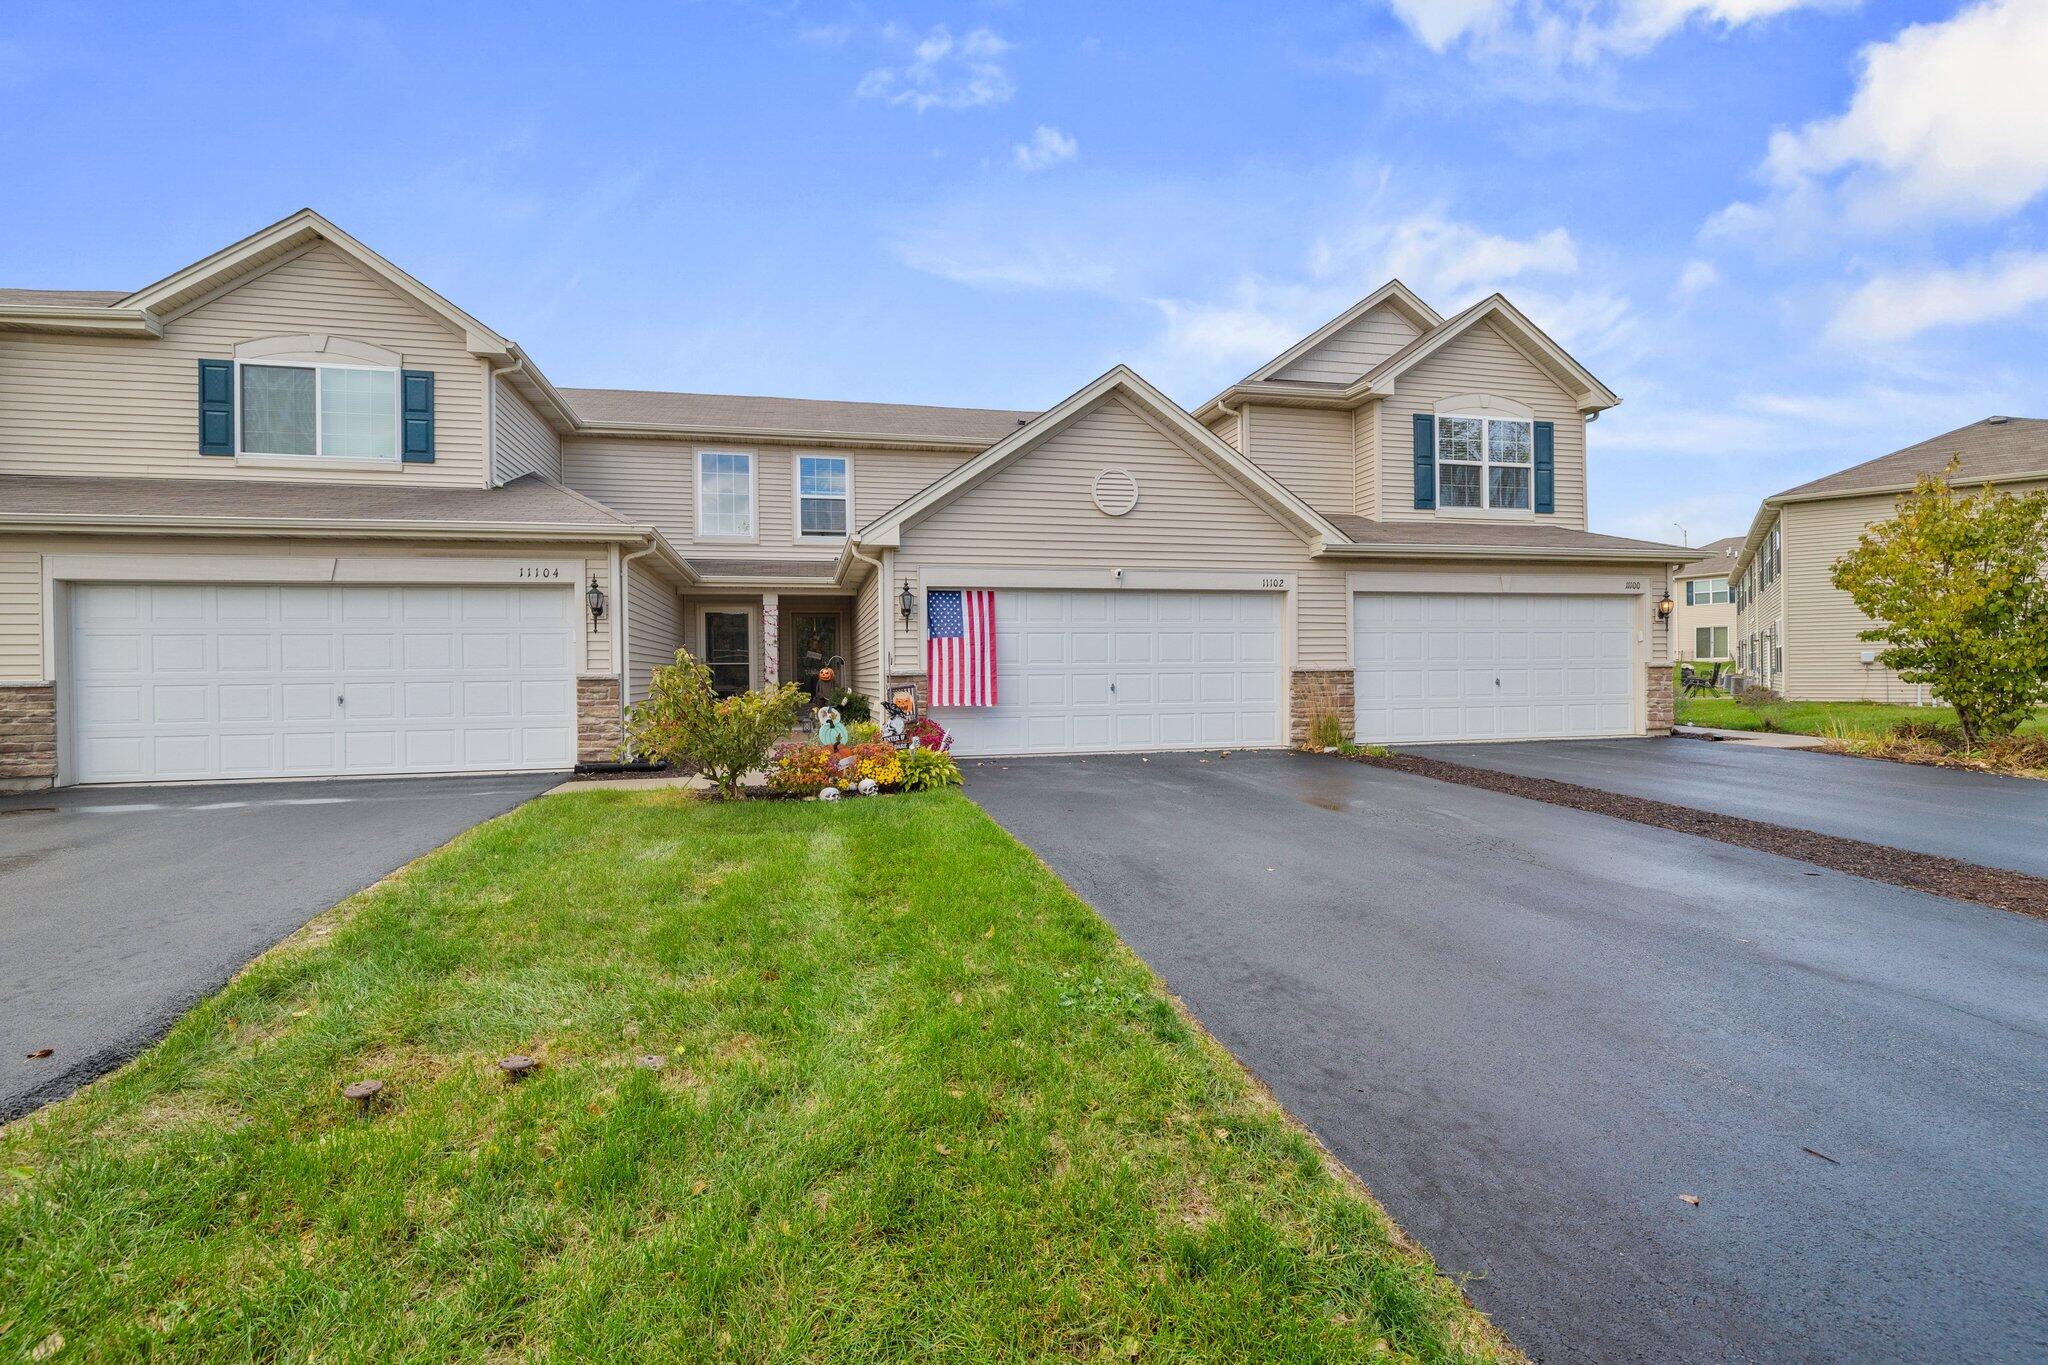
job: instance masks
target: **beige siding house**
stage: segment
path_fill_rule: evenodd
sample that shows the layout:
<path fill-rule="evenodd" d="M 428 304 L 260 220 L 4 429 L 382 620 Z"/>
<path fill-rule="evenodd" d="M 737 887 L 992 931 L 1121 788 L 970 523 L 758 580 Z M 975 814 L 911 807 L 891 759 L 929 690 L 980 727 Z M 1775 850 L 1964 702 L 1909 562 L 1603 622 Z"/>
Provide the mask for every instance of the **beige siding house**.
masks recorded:
<path fill-rule="evenodd" d="M 1668 728 L 1670 631 L 1655 609 L 1687 551 L 1590 533 L 1586 524 L 1586 425 L 1617 398 L 1499 295 L 1447 319 L 1393 281 L 1191 414 L 1121 366 L 1042 412 L 555 387 L 522 349 L 313 212 L 305 210 L 138 291 L 0 290 L 0 783 L 15 785 L 561 768 L 615 757 L 623 708 L 644 695 L 653 669 L 688 648 L 729 688 L 778 683 L 924 698 L 932 594 L 989 593 L 1000 683 L 992 705 L 937 708 L 966 754 L 1284 745 L 1324 711 L 1364 740 L 1634 735 Z"/>
<path fill-rule="evenodd" d="M 1744 538 L 1737 536 L 1714 541 L 1693 552 L 1697 557 L 1674 574 L 1674 610 L 1670 624 L 1675 659 L 1680 662 L 1731 662 L 1738 631 L 1730 574 Z"/>
<path fill-rule="evenodd" d="M 1866 527 L 1894 516 L 1899 498 L 1923 475 L 1942 472 L 1953 459 L 1960 462 L 1950 481 L 1959 487 L 1995 486 L 2018 492 L 2048 487 L 2048 420 L 1994 416 L 1764 499 L 1730 569 L 1737 607 L 1737 662 L 1746 680 L 1795 699 L 1923 703 L 1932 700 L 1926 689 L 1905 682 L 1876 661 L 1877 645 L 1859 638 L 1870 622 L 1831 581 L 1833 564 L 1854 548 Z"/>

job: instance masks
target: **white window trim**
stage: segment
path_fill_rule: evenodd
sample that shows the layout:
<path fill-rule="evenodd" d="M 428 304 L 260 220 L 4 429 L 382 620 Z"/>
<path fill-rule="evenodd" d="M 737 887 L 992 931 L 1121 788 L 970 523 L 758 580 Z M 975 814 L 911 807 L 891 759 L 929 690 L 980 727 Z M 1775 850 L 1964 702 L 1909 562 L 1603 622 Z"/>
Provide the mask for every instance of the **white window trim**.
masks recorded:
<path fill-rule="evenodd" d="M 1433 428 L 1435 445 L 1433 465 L 1437 484 L 1435 492 L 1436 509 L 1440 514 L 1495 517 L 1534 516 L 1535 433 L 1533 419 L 1482 411 L 1454 411 L 1436 414 Z M 1531 435 L 1530 460 L 1526 463 L 1492 460 L 1489 422 L 1510 421 L 1529 425 Z M 1478 420 L 1481 428 L 1481 459 L 1476 462 L 1460 460 L 1446 461 L 1442 453 L 1443 422 L 1447 419 Z M 1494 507 L 1491 503 L 1491 482 L 1487 472 L 1496 467 L 1527 470 L 1530 476 L 1528 505 L 1524 507 Z M 1447 506 L 1443 494 L 1443 467 L 1448 464 L 1480 469 L 1480 503 L 1476 506 Z"/>
<path fill-rule="evenodd" d="M 792 516 L 792 533 L 794 542 L 818 544 L 837 543 L 846 539 L 854 525 L 854 460 L 848 453 L 823 450 L 808 450 L 793 453 L 791 462 Z M 807 533 L 803 532 L 802 505 L 801 462 L 807 458 L 840 460 L 845 466 L 845 533 Z"/>
<path fill-rule="evenodd" d="M 294 359 L 271 359 L 253 356 L 233 360 L 234 454 L 238 463 L 262 464 L 279 461 L 296 467 L 359 468 L 401 464 L 404 444 L 403 389 L 399 367 L 361 364 L 337 364 Z M 390 456 L 340 457 L 323 454 L 324 423 L 319 372 L 329 370 L 383 373 L 393 375 L 393 447 Z M 316 377 L 314 412 L 314 452 L 306 455 L 278 452 L 249 451 L 242 444 L 247 411 L 241 380 L 244 365 L 262 368 L 283 368 L 313 370 Z"/>
<path fill-rule="evenodd" d="M 733 544 L 752 544 L 760 541 L 759 468 L 759 454 L 753 450 L 708 446 L 696 448 L 693 453 L 693 489 L 695 539 L 699 541 Z M 706 455 L 743 456 L 747 460 L 750 531 L 744 534 L 706 532 L 704 525 L 705 504 L 702 462 Z"/>

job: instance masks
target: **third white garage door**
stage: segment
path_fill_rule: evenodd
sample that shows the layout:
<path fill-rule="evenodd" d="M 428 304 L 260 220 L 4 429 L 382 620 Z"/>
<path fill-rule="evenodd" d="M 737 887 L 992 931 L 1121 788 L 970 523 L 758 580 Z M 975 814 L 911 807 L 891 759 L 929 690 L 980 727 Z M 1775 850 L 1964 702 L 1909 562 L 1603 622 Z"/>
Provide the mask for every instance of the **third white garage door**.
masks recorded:
<path fill-rule="evenodd" d="M 1281 596 L 1276 593 L 1008 590 L 996 594 L 999 705 L 989 708 L 941 708 L 933 714 L 954 735 L 961 754 L 1065 753 L 1271 746 L 1282 742 L 1279 680 Z"/>
<path fill-rule="evenodd" d="M 1354 634 L 1357 737 L 1362 743 L 1589 737 L 1634 734 L 1633 598 L 1622 596 L 1361 593 L 1355 599 Z"/>

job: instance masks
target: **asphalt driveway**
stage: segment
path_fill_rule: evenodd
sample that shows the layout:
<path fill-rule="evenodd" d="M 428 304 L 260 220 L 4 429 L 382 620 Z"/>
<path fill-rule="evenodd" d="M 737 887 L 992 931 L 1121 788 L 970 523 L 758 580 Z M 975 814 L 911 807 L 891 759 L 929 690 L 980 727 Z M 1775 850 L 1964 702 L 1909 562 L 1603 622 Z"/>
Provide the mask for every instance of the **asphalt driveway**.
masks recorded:
<path fill-rule="evenodd" d="M 2048 922 L 1868 882 L 1711 841 L 1322 756 L 1244 754 L 970 762 L 967 792 L 1105 914 L 1205 1023 L 1359 1174 L 1519 1345 L 1543 1361 L 2039 1359 L 2048 1348 L 2048 1298 L 2041 1293 L 2048 1192 Z"/>
<path fill-rule="evenodd" d="M 0 1122 L 21 1115 L 122 1063 L 160 1036 L 192 1003 L 226 982 L 241 966 L 321 911 L 480 821 L 505 812 L 560 781 L 560 774 L 68 790 L 0 798 Z M 53 1055 L 31 1060 L 25 1054 L 45 1048 Z"/>
<path fill-rule="evenodd" d="M 2048 877 L 2048 781 L 1799 751 L 1677 738 L 1636 739 L 1399 746 L 1405 752 L 1522 776 L 1546 778 L 1945 857 Z"/>

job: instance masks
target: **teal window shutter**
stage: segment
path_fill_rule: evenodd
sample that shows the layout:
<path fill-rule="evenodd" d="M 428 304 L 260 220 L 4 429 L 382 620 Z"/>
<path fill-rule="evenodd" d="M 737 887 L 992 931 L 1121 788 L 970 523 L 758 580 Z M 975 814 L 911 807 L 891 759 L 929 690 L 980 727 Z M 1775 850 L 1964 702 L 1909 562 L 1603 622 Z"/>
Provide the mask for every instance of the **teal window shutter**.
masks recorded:
<path fill-rule="evenodd" d="M 431 371 L 401 370 L 402 418 L 402 461 L 408 463 L 432 463 L 435 457 L 434 376 Z"/>
<path fill-rule="evenodd" d="M 1550 514 L 1554 512 L 1554 422 L 1538 421 L 1534 423 L 1534 511 L 1539 514 Z"/>
<path fill-rule="evenodd" d="M 1414 475 L 1413 506 L 1417 509 L 1435 509 L 1436 503 L 1434 415 L 1416 412 L 1413 417 L 1413 463 Z"/>
<path fill-rule="evenodd" d="M 234 455 L 234 412 L 233 365 L 231 361 L 200 359 L 198 363 L 199 403 L 199 450 L 202 455 Z"/>
<path fill-rule="evenodd" d="M 1695 605 L 1695 580 L 1688 579 L 1685 585 L 1685 605 L 1690 606 Z"/>

